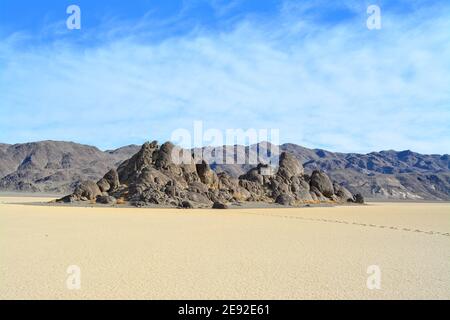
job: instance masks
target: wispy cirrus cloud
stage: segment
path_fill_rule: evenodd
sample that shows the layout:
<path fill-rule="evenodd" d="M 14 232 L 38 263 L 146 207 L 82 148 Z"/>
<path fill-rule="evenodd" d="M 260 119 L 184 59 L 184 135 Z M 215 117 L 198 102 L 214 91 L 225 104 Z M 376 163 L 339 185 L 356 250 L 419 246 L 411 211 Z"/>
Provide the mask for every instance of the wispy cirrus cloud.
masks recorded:
<path fill-rule="evenodd" d="M 190 129 L 194 120 L 202 120 L 208 128 L 279 128 L 281 141 L 340 151 L 366 152 L 384 149 L 410 149 L 430 153 L 449 153 L 450 149 L 450 58 L 450 21 L 449 6 L 440 4 L 405 15 L 396 11 L 382 11 L 382 30 L 370 31 L 365 26 L 366 8 L 350 1 L 332 10 L 340 12 L 342 20 L 323 22 L 323 3 L 314 7 L 296 6 L 291 1 L 279 6 L 279 14 L 264 20 L 254 16 L 243 16 L 223 30 L 210 30 L 200 27 L 168 36 L 151 37 L 149 24 L 158 25 L 157 21 L 142 20 L 135 26 L 126 23 L 127 35 L 109 30 L 91 37 L 104 39 L 87 45 L 71 42 L 67 37 L 33 46 L 23 46 L 23 35 L 17 34 L 6 38 L 0 45 L 0 141 L 15 142 L 44 139 L 73 140 L 109 148 L 150 139 L 169 140 L 172 131 L 181 127 Z M 178 14 L 173 23 L 186 23 Z"/>

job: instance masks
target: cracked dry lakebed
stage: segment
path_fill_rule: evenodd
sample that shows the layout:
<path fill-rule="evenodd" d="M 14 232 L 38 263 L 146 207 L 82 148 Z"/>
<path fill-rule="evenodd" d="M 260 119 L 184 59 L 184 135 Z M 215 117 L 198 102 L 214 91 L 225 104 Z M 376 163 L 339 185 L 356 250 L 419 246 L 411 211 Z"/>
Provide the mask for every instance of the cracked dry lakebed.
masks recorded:
<path fill-rule="evenodd" d="M 370 203 L 365 206 L 349 206 L 298 208 L 247 208 L 228 210 L 194 209 L 187 210 L 143 208 L 61 207 L 23 204 L 27 202 L 42 202 L 52 200 L 48 198 L 0 196 L 0 299 L 349 299 L 450 299 L 450 203 Z M 72 287 L 75 269 L 78 287 Z M 374 276 L 378 285 L 369 289 Z"/>

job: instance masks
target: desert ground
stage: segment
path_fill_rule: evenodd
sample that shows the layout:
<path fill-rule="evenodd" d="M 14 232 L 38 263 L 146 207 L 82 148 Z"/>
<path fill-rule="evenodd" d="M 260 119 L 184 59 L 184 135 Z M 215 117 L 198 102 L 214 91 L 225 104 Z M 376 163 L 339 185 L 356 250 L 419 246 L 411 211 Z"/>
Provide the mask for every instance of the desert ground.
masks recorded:
<path fill-rule="evenodd" d="M 365 206 L 207 210 L 61 207 L 23 204 L 27 202 L 45 202 L 52 198 L 0 196 L 0 299 L 413 299 L 450 299 L 450 203 L 370 203 Z M 79 266 L 80 272 L 80 289 L 68 289 L 66 282 L 69 276 L 66 269 L 73 265 Z M 381 271 L 380 290 L 367 288 L 368 268 L 374 265 Z"/>

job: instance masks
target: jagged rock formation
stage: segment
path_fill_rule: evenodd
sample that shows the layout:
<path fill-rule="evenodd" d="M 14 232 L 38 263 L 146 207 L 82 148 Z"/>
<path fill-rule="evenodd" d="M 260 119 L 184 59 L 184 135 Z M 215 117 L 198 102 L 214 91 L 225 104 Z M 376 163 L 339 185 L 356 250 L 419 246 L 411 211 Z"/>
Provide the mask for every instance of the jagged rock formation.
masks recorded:
<path fill-rule="evenodd" d="M 129 159 L 120 164 L 117 170 L 113 169 L 97 182 L 87 181 L 80 183 L 72 194 L 60 199 L 61 202 L 87 201 L 94 201 L 104 204 L 114 204 L 120 199 L 138 207 L 152 205 L 158 205 L 184 208 L 209 207 L 220 209 L 226 209 L 228 203 L 251 201 L 259 202 L 276 203 L 283 205 L 294 205 L 313 202 L 354 202 L 362 198 L 354 196 L 346 189 L 337 183 L 333 184 L 325 173 L 315 170 L 311 176 L 305 175 L 303 167 L 295 157 L 284 152 L 280 156 L 279 167 L 275 174 L 268 175 L 265 173 L 273 171 L 267 165 L 261 164 L 236 179 L 222 172 L 218 174 L 210 168 L 209 164 L 203 161 L 196 164 L 193 156 L 186 149 L 180 152 L 188 152 L 189 163 L 176 164 L 172 157 L 175 146 L 169 141 L 160 146 L 156 141 L 150 143 L 145 143 L 139 151 Z"/>

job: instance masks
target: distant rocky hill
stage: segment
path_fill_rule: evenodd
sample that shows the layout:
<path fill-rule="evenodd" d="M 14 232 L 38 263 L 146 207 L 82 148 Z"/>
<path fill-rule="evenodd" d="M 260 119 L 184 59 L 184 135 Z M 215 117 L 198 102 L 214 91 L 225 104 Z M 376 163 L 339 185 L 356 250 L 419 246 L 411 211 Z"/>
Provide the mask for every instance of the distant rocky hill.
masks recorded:
<path fill-rule="evenodd" d="M 140 149 L 138 146 L 129 146 L 114 150 L 102 152 L 95 147 L 71 142 L 47 141 L 10 145 L 0 143 L 0 190 L 7 191 L 62 193 L 71 192 L 79 181 L 83 180 L 96 179 L 104 174 L 108 170 L 115 167 Z"/>
<path fill-rule="evenodd" d="M 383 151 L 366 154 L 346 153 L 336 153 L 318 149 L 309 149 L 293 144 L 282 144 L 279 149 L 294 155 L 304 167 L 306 173 L 311 174 L 314 169 L 323 170 L 334 180 L 354 193 L 361 192 L 366 198 L 395 199 L 450 200 L 450 155 L 425 155 L 409 151 Z M 109 169 L 118 167 L 120 163 L 129 158 L 140 150 L 140 146 L 132 145 L 113 150 L 101 151 L 95 147 L 68 142 L 45 141 L 12 145 L 0 144 L 0 191 L 17 191 L 67 193 L 72 191 L 80 180 L 99 180 Z M 219 173 L 224 171 L 233 177 L 239 177 L 255 165 L 229 165 L 217 164 L 212 161 L 210 167 Z M 245 148 L 247 153 L 254 152 L 263 145 L 260 144 Z"/>

